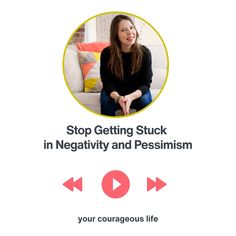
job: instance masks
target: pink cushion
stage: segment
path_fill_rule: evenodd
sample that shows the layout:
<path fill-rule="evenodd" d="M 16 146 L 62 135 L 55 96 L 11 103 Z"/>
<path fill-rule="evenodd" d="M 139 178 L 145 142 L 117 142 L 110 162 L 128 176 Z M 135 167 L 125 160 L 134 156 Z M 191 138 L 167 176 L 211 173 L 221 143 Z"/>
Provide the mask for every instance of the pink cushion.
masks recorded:
<path fill-rule="evenodd" d="M 94 42 L 90 43 L 77 43 L 77 49 L 80 51 L 95 52 L 101 52 L 105 47 L 109 46 L 109 43 L 105 42 Z"/>

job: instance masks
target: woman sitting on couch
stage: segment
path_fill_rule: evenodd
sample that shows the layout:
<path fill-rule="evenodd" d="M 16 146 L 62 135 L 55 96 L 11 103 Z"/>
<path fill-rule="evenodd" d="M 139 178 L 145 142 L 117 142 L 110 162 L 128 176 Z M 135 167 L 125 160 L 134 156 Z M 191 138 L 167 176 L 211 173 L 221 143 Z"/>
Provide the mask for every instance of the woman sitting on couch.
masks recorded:
<path fill-rule="evenodd" d="M 150 50 L 137 42 L 139 35 L 133 22 L 127 15 L 117 15 L 112 21 L 110 29 L 110 46 L 104 49 L 101 54 L 101 61 L 100 72 L 103 85 L 100 98 L 101 102 L 101 114 L 109 116 L 115 116 L 116 110 L 121 109 L 124 115 L 129 115 L 130 109 L 133 108 L 138 111 L 150 104 L 152 100 L 149 88 L 152 81 L 152 62 Z"/>

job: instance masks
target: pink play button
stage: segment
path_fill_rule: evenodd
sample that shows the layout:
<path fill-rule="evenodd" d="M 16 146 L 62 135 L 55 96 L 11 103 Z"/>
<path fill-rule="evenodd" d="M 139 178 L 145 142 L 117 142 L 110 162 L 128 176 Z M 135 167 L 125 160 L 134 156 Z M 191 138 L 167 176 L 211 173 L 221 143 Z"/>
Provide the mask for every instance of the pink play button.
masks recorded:
<path fill-rule="evenodd" d="M 130 183 L 128 178 L 123 172 L 116 170 L 108 172 L 103 178 L 102 183 L 102 188 L 105 194 L 110 197 L 113 198 L 120 198 L 124 196 L 128 191 L 130 186 Z"/>

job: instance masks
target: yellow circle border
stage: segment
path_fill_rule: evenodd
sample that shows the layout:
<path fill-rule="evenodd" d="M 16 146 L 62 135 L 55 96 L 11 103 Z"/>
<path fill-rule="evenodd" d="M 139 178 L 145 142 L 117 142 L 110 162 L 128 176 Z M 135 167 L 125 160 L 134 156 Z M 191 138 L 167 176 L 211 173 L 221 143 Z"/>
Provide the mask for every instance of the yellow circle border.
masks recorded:
<path fill-rule="evenodd" d="M 73 32 L 68 40 L 64 49 L 63 55 L 62 66 L 63 74 L 66 85 L 72 96 L 79 104 L 90 112 L 95 113 L 93 114 L 99 115 L 103 117 L 110 118 L 126 118 L 137 114 L 144 111 L 147 108 L 155 102 L 162 92 L 166 84 L 168 78 L 169 72 L 169 57 L 168 53 L 167 48 L 163 39 L 157 30 L 148 22 L 139 16 L 135 15 L 136 14 L 120 11 L 108 11 L 110 12 L 106 12 L 100 13 L 89 18 L 79 25 Z M 67 49 L 69 43 L 77 30 L 84 24 L 92 19 L 102 15 L 106 15 L 107 14 L 124 14 L 136 17 L 143 21 L 147 24 L 153 29 L 160 39 L 164 47 L 166 55 L 167 63 L 166 73 L 166 77 L 164 82 L 159 93 L 157 94 L 150 104 L 149 104 L 144 108 L 139 111 L 138 111 L 127 116 L 111 116 L 103 115 L 94 111 L 90 109 L 79 101 L 73 93 L 70 88 L 66 79 L 65 71 L 64 67 L 65 59 L 66 48 Z"/>

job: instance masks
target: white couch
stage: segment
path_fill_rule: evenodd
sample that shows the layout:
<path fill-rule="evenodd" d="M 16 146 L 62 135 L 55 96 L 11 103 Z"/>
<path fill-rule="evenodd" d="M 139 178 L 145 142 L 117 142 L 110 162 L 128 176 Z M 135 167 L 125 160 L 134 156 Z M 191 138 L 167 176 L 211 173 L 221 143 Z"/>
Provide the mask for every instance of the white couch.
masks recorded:
<path fill-rule="evenodd" d="M 69 89 L 74 97 L 81 105 L 90 110 L 96 113 L 100 113 L 100 93 L 85 93 L 83 90 L 83 78 L 79 63 L 78 54 L 77 48 L 75 44 L 71 44 L 66 47 L 64 58 L 64 72 L 65 80 Z M 152 82 L 150 90 L 152 95 L 153 101 L 157 97 L 161 90 L 164 85 L 167 75 L 167 56 L 163 45 L 146 45 L 150 50 L 152 54 L 152 63 L 153 75 Z"/>

